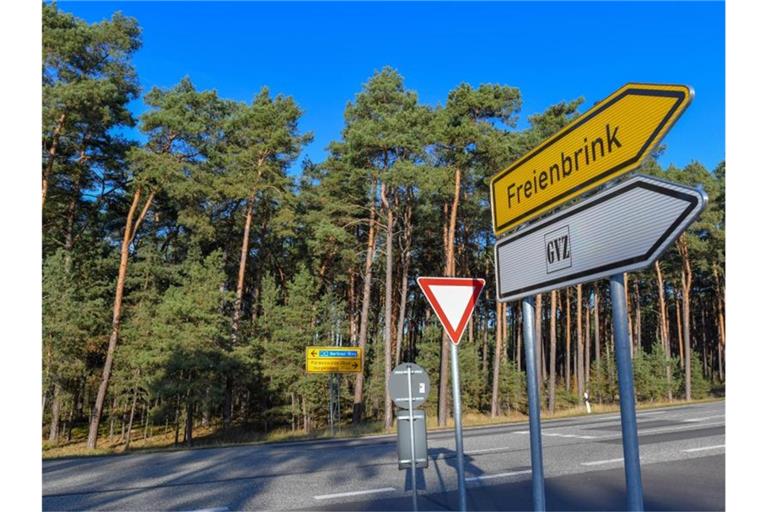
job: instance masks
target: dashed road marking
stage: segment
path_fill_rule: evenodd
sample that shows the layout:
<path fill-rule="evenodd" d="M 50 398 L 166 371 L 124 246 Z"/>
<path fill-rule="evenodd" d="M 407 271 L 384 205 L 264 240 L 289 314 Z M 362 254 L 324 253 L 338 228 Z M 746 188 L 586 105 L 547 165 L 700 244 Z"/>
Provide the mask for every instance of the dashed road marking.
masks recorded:
<path fill-rule="evenodd" d="M 614 459 L 602 460 L 598 461 L 586 462 L 581 463 L 581 465 L 585 466 L 589 466 L 606 464 L 618 462 L 623 462 L 624 458 L 618 458 Z"/>
<path fill-rule="evenodd" d="M 373 489 L 357 491 L 353 491 L 342 493 L 331 494 L 314 496 L 314 500 L 324 500 L 345 497 L 354 496 L 377 493 L 391 492 L 397 490 L 392 487 L 387 487 L 385 488 Z"/>
<path fill-rule="evenodd" d="M 682 451 L 687 453 L 716 449 L 725 448 L 725 447 L 724 443 L 723 445 L 718 445 L 702 447 L 682 450 Z"/>
<path fill-rule="evenodd" d="M 501 478 L 518 475 L 531 473 L 531 470 L 522 470 L 524 471 L 519 471 L 488 475 L 482 475 L 475 477 L 471 477 L 465 478 L 465 482 L 471 482 L 492 479 Z"/>
<path fill-rule="evenodd" d="M 724 417 L 724 415 L 712 415 L 714 416 L 709 416 L 697 418 L 684 419 L 683 422 L 699 422 L 711 419 Z"/>

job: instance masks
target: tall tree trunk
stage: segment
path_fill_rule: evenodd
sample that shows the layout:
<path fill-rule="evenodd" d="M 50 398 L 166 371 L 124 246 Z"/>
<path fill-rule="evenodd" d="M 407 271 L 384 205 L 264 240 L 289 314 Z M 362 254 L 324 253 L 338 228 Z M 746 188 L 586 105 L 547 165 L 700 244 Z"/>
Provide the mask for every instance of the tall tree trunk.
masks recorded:
<path fill-rule="evenodd" d="M 636 351 L 636 345 L 634 333 L 632 309 L 632 305 L 629 292 L 630 288 L 628 282 L 628 274 L 623 272 L 624 285 L 625 301 L 627 312 L 627 320 L 628 328 L 627 332 L 629 337 L 630 353 L 631 358 L 634 358 Z M 606 337 L 607 335 L 607 329 L 606 332 Z"/>
<path fill-rule="evenodd" d="M 358 332 L 358 346 L 362 349 L 364 361 L 365 361 L 365 351 L 367 338 L 368 318 L 371 291 L 373 259 L 376 245 L 376 224 L 375 213 L 376 215 L 375 193 L 377 185 L 377 181 L 375 178 L 372 183 L 371 196 L 371 201 L 369 211 L 369 226 L 366 256 L 362 307 L 360 317 L 360 328 Z M 358 423 L 363 419 L 363 395 L 364 371 L 356 374 L 355 381 L 353 405 L 353 422 Z M 363 361 L 363 368 L 364 370 L 365 364 Z"/>
<path fill-rule="evenodd" d="M 675 305 L 677 328 L 677 335 L 678 347 L 679 363 L 682 370 L 684 367 L 684 357 L 683 338 L 683 334 L 681 318 L 680 296 L 676 296 Z"/>
<path fill-rule="evenodd" d="M 518 301 L 515 309 L 516 327 L 516 369 L 519 373 L 521 371 L 522 363 L 522 343 L 523 345 L 522 337 L 522 305 L 520 301 Z"/>
<path fill-rule="evenodd" d="M 249 198 L 247 202 L 241 245 L 235 301 L 233 309 L 231 324 L 231 344 L 233 347 L 237 344 L 242 314 L 243 301 L 245 286 L 245 279 L 250 242 L 250 234 L 253 215 L 253 211 L 256 197 L 254 192 Z M 233 403 L 233 392 L 234 384 L 232 376 L 228 373 L 225 376 L 224 400 L 223 413 L 222 417 L 224 429 L 228 428 L 231 422 Z"/>
<path fill-rule="evenodd" d="M 725 346 L 725 330 L 724 307 L 724 291 L 722 288 L 718 273 L 717 266 L 714 270 L 716 285 L 717 320 L 718 336 L 718 344 L 717 348 L 718 354 L 718 375 L 720 382 L 724 382 L 723 354 L 723 350 Z"/>
<path fill-rule="evenodd" d="M 403 243 L 401 246 L 401 266 L 402 270 L 400 296 L 396 340 L 395 366 L 400 363 L 402 355 L 402 346 L 405 324 L 405 319 L 407 303 L 408 281 L 408 275 L 410 260 L 412 229 L 411 217 L 412 208 L 409 203 L 405 209 L 403 220 L 404 228 Z"/>
<path fill-rule="evenodd" d="M 174 446 L 177 446 L 179 443 L 180 421 L 181 407 L 181 397 L 179 393 L 177 393 L 176 400 L 175 413 L 174 426 L 175 430 L 174 437 Z"/>
<path fill-rule="evenodd" d="M 122 309 L 122 303 L 129 256 L 130 246 L 152 202 L 155 192 L 150 193 L 142 210 L 134 222 L 134 216 L 141 197 L 141 188 L 137 187 L 133 195 L 132 203 L 127 216 L 123 240 L 121 248 L 120 263 L 118 273 L 113 310 L 112 329 L 101 379 L 91 417 L 87 445 L 87 449 L 95 449 L 97 441 L 99 424 L 110 378 L 114 355 L 118 339 Z"/>
<path fill-rule="evenodd" d="M 51 145 L 48 150 L 48 160 L 42 176 L 42 198 L 41 209 L 44 209 L 46 198 L 47 197 L 48 183 L 53 170 L 54 162 L 56 157 L 58 144 L 63 128 L 66 117 L 66 113 L 60 114 L 60 116 L 54 129 L 51 140 Z"/>
<path fill-rule="evenodd" d="M 682 298 L 682 316 L 685 364 L 685 397 L 686 401 L 691 401 L 691 351 L 690 328 L 691 319 L 690 316 L 690 294 L 692 279 L 692 273 L 688 251 L 688 247 L 686 234 L 684 234 L 677 240 L 677 247 L 682 259 L 683 266 L 681 272 Z"/>
<path fill-rule="evenodd" d="M 634 309 L 635 315 L 635 343 L 638 350 L 642 350 L 642 325 L 641 323 L 642 319 L 641 314 L 642 310 L 641 305 L 641 298 L 639 288 L 639 279 L 635 279 L 633 287 L 634 291 L 635 301 Z"/>
<path fill-rule="evenodd" d="M 49 431 L 49 442 L 54 443 L 58 441 L 61 404 L 61 384 L 57 381 L 54 386 L 53 398 L 51 408 L 51 419 Z"/>
<path fill-rule="evenodd" d="M 565 331 L 566 343 L 566 363 L 565 367 L 566 385 L 566 391 L 571 392 L 571 316 L 570 312 L 571 306 L 571 296 L 570 287 L 566 289 L 566 313 L 565 317 L 566 327 Z"/>
<path fill-rule="evenodd" d="M 488 338 L 487 319 L 484 315 L 481 319 L 482 336 L 481 359 L 481 373 L 484 391 L 488 382 Z"/>
<path fill-rule="evenodd" d="M 546 378 L 545 374 L 544 376 L 543 353 L 542 326 L 542 298 L 540 293 L 535 296 L 534 327 L 536 354 L 536 363 L 538 367 L 537 384 L 541 391 L 543 384 L 542 380 Z"/>
<path fill-rule="evenodd" d="M 357 340 L 357 312 L 355 290 L 356 285 L 355 278 L 355 272 L 353 267 L 350 267 L 349 272 L 350 283 L 349 286 L 349 308 L 350 330 L 350 340 Z"/>
<path fill-rule="evenodd" d="M 499 388 L 499 379 L 502 347 L 503 341 L 503 332 L 502 323 L 504 320 L 502 302 L 496 302 L 496 340 L 494 358 L 491 405 L 491 416 L 494 417 L 498 416 L 499 412 L 498 402 Z"/>
<path fill-rule="evenodd" d="M 185 428 L 184 439 L 187 447 L 192 447 L 193 439 L 193 424 L 194 404 L 192 399 L 191 390 L 187 389 L 186 411 L 186 415 Z M 189 381 L 191 386 L 191 375 Z"/>
<path fill-rule="evenodd" d="M 132 430 L 136 407 L 138 392 L 138 385 L 134 384 L 133 395 L 129 418 L 125 443 L 125 450 L 129 450 L 132 434 Z M 138 376 L 135 377 L 138 378 Z"/>
<path fill-rule="evenodd" d="M 456 167 L 454 175 L 454 186 L 453 197 L 447 221 L 447 227 L 444 232 L 445 252 L 445 264 L 444 275 L 450 277 L 455 276 L 455 234 L 460 194 L 461 170 Z M 445 331 L 442 336 L 441 355 L 439 396 L 438 399 L 438 425 L 443 426 L 447 425 L 448 410 L 448 390 L 450 346 L 451 341 Z"/>
<path fill-rule="evenodd" d="M 584 336 L 585 358 L 585 386 L 588 391 L 591 378 L 591 327 L 590 322 L 591 317 L 590 313 L 589 296 L 587 296 L 585 303 L 585 332 Z"/>
<path fill-rule="evenodd" d="M 672 400 L 672 371 L 669 362 L 671 355 L 669 333 L 669 327 L 667 317 L 665 288 L 664 284 L 663 275 L 658 261 L 656 261 L 654 267 L 656 274 L 659 308 L 659 321 L 660 327 L 659 329 L 662 346 L 667 361 L 665 365 L 666 370 L 667 390 L 667 396 L 668 400 Z"/>
<path fill-rule="evenodd" d="M 150 425 L 151 405 L 148 399 L 146 402 L 144 416 L 144 423 L 143 440 L 147 440 L 148 436 L 151 438 L 151 433 L 149 429 Z"/>
<path fill-rule="evenodd" d="M 554 413 L 555 405 L 556 370 L 556 356 L 557 326 L 556 322 L 557 312 L 557 291 L 554 290 L 550 292 L 550 339 L 549 364 L 549 395 L 548 406 L 550 415 Z"/>
<path fill-rule="evenodd" d="M 577 387 L 579 401 L 583 396 L 585 387 L 584 362 L 584 348 L 582 328 L 582 286 L 580 283 L 577 287 L 576 309 L 577 327 L 577 331 L 576 335 L 577 339 Z"/>
<path fill-rule="evenodd" d="M 250 234 L 255 203 L 255 193 L 247 201 L 243 231 L 241 241 L 241 249 L 239 261 L 238 276 L 237 280 L 235 301 L 231 329 L 232 327 L 232 338 L 234 344 L 236 341 L 243 312 L 242 309 L 245 286 L 244 286 L 250 242 Z"/>
<path fill-rule="evenodd" d="M 391 372 L 392 350 L 392 303 L 393 281 L 393 246 L 394 214 L 389 201 L 386 184 L 382 184 L 381 200 L 386 213 L 387 222 L 386 227 L 385 265 L 384 330 L 383 343 L 384 341 L 384 386 L 385 390 L 384 419 L 385 430 L 391 428 L 392 424 L 392 404 L 388 384 Z"/>
<path fill-rule="evenodd" d="M 593 320 L 594 328 L 594 342 L 595 348 L 594 352 L 596 365 L 596 369 L 598 373 L 598 378 L 600 378 L 601 366 L 600 343 L 600 317 L 599 313 L 600 291 L 598 285 L 594 284 L 594 310 L 593 312 L 594 316 Z M 598 393 L 598 399 L 602 404 L 602 397 L 601 393 Z"/>

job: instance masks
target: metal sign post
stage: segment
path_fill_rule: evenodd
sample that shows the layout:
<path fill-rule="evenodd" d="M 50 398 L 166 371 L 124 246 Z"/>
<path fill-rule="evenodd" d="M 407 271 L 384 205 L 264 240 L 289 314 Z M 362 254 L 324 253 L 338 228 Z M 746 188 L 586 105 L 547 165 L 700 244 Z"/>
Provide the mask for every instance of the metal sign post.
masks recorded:
<path fill-rule="evenodd" d="M 420 277 L 416 280 L 452 342 L 451 351 L 452 382 L 453 396 L 459 497 L 459 505 L 462 512 L 466 511 L 466 498 L 462 426 L 458 352 L 457 348 L 463 333 L 469 321 L 476 302 L 485 283 L 484 279 L 445 277 Z"/>
<path fill-rule="evenodd" d="M 412 498 L 413 511 L 418 511 L 418 507 L 416 481 L 416 466 L 415 443 L 414 425 L 413 404 L 413 394 L 412 369 L 410 365 L 407 368 L 408 394 L 409 420 L 411 472 Z"/>
<path fill-rule="evenodd" d="M 628 323 L 624 279 L 623 274 L 614 274 L 610 279 L 616 362 L 617 368 L 620 399 L 620 409 L 626 486 L 627 490 L 627 509 L 633 511 L 644 511 L 637 428 L 635 409 L 635 400 L 633 380 L 633 371 L 628 334 Z"/>
<path fill-rule="evenodd" d="M 459 498 L 459 510 L 463 512 L 466 511 L 466 498 L 463 445 L 462 424 L 461 397 L 459 376 L 458 345 L 451 343 L 451 350 L 452 386 L 453 396 L 454 412 L 455 434 L 458 480 Z"/>
<path fill-rule="evenodd" d="M 388 384 L 388 389 L 391 397 L 397 407 L 408 411 L 407 417 L 399 413 L 397 417 L 398 433 L 398 467 L 406 470 L 405 464 L 409 464 L 411 469 L 412 503 L 414 510 L 418 510 L 416 471 L 418 467 L 425 468 L 428 464 L 428 454 L 426 436 L 426 416 L 423 411 L 414 409 L 425 402 L 429 394 L 430 385 L 428 375 L 423 368 L 413 363 L 402 363 L 392 371 Z M 404 439 L 401 429 L 402 420 L 408 418 L 408 438 Z M 417 420 L 421 421 L 418 431 L 415 424 Z M 405 452 L 409 452 L 406 456 Z"/>
<path fill-rule="evenodd" d="M 538 512 L 545 510 L 545 497 L 541 435 L 540 408 L 534 328 L 534 298 L 530 296 L 524 298 L 522 303 L 523 331 L 525 351 L 529 418 L 530 446 L 531 457 L 534 510 Z"/>

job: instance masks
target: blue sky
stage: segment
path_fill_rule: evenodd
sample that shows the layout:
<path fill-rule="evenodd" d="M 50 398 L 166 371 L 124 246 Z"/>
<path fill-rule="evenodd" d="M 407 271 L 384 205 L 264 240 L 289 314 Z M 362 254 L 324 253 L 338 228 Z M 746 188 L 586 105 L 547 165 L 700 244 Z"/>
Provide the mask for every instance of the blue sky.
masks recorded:
<path fill-rule="evenodd" d="M 422 104 L 444 103 L 449 91 L 460 83 L 499 83 L 519 87 L 523 98 L 520 127 L 527 126 L 526 117 L 562 100 L 584 97 L 583 111 L 627 82 L 683 83 L 694 87 L 696 99 L 663 141 L 667 149 L 660 162 L 682 166 L 696 159 L 710 169 L 725 158 L 725 12 L 724 2 L 594 2 L 388 3 L 67 2 L 58 2 L 61 9 L 91 22 L 106 18 L 117 10 L 137 18 L 143 30 L 143 47 L 133 58 L 144 92 L 153 86 L 169 87 L 188 74 L 199 89 L 216 89 L 222 97 L 247 101 L 263 86 L 294 97 L 305 113 L 300 126 L 316 135 L 303 154 L 315 161 L 323 160 L 328 142 L 339 138 L 343 123 L 343 109 L 374 71 L 390 64 L 404 76 L 407 88 L 417 91 Z M 138 115 L 144 108 L 140 100 L 132 108 Z"/>

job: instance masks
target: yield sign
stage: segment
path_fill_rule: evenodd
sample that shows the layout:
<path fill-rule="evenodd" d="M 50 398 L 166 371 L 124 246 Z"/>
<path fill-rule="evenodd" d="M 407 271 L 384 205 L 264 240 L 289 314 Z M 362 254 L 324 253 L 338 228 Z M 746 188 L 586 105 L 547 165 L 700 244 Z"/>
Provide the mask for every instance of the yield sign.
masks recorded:
<path fill-rule="evenodd" d="M 453 343 L 458 345 L 471 315 L 478 297 L 485 284 L 485 279 L 436 277 L 419 277 L 417 282 Z"/>

